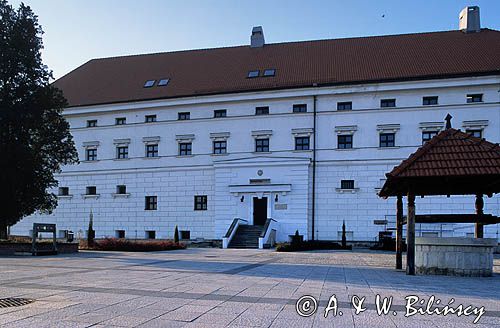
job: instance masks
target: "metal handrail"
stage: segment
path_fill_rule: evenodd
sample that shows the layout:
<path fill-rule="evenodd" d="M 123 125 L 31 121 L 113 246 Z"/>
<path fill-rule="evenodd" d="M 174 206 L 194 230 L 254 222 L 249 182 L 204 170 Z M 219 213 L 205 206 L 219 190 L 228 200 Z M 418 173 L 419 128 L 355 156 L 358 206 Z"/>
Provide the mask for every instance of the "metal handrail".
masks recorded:
<path fill-rule="evenodd" d="M 236 226 L 238 221 L 240 220 L 245 222 L 249 222 L 247 220 L 239 218 L 234 218 L 232 222 L 224 238 L 230 238 L 231 235 Z"/>
<path fill-rule="evenodd" d="M 268 218 L 265 223 L 264 226 L 264 227 L 260 235 L 261 238 L 264 238 L 267 232 L 267 231 L 269 228 L 271 221 L 277 222 L 277 221 L 271 218 Z"/>

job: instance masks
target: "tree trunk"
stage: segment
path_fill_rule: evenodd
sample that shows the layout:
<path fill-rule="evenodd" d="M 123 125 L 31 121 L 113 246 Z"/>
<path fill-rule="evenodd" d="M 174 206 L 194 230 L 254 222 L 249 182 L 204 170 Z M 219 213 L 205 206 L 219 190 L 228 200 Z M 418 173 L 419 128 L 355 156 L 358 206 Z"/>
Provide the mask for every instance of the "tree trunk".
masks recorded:
<path fill-rule="evenodd" d="M 4 224 L 0 224 L 0 240 L 3 239 L 8 239 L 8 226 Z"/>

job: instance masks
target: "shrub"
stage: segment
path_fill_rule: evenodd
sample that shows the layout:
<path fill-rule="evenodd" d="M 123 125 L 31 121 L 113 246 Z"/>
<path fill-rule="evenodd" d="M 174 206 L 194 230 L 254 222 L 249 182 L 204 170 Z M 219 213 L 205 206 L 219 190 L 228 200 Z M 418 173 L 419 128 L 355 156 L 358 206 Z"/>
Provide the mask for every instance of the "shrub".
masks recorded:
<path fill-rule="evenodd" d="M 350 249 L 353 247 L 349 246 L 343 247 L 339 244 L 335 242 L 323 241 L 304 241 L 300 243 L 278 243 L 275 251 L 282 252 L 294 252 L 299 251 L 320 250 L 331 250 Z"/>
<path fill-rule="evenodd" d="M 93 246 L 89 245 L 80 245 L 84 248 L 95 250 L 108 251 L 120 251 L 137 252 L 160 251 L 183 249 L 187 248 L 184 244 L 176 242 L 171 241 L 151 240 L 132 240 L 128 239 L 108 238 L 104 239 L 95 241 Z"/>

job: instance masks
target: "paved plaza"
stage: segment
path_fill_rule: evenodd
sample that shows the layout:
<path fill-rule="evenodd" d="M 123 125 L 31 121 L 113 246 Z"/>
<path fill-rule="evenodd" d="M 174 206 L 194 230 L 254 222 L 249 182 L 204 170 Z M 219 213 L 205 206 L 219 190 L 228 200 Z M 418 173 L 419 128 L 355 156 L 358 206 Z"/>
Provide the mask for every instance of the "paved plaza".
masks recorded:
<path fill-rule="evenodd" d="M 436 276 L 406 276 L 403 272 L 394 270 L 394 255 L 390 253 L 363 251 L 333 251 L 290 253 L 278 253 L 267 250 L 188 249 L 179 251 L 147 253 L 95 252 L 45 257 L 0 257 L 0 298 L 15 297 L 34 299 L 33 303 L 19 307 L 0 308 L 0 327 L 288 327 L 454 327 L 500 327 L 500 256 L 495 257 L 495 275 L 490 278 L 471 278 Z M 485 312 L 477 324 L 473 324 L 476 315 L 414 315 L 406 318 L 405 298 L 409 294 L 427 300 L 433 295 L 445 305 L 453 298 L 453 307 L 460 305 L 478 307 L 484 306 Z M 300 317 L 296 311 L 296 301 L 306 294 L 317 299 L 318 311 L 309 317 Z M 393 304 L 388 315 L 377 316 L 374 296 L 378 294 L 384 297 L 393 296 Z M 325 319 L 324 311 L 332 294 L 338 302 L 337 316 L 333 317 L 333 309 Z M 367 309 L 357 315 L 351 303 L 353 295 L 366 298 L 362 306 Z M 312 301 L 301 306 L 301 311 L 311 310 Z"/>

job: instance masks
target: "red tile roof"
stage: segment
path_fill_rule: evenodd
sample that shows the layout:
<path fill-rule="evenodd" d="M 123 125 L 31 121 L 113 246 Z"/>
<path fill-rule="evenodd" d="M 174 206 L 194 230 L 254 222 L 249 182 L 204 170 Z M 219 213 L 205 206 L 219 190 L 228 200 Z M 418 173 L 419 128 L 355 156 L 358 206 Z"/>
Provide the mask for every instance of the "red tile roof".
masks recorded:
<path fill-rule="evenodd" d="M 464 194 L 464 190 L 470 189 L 472 194 L 484 187 L 483 193 L 495 193 L 500 192 L 500 146 L 455 129 L 451 128 L 443 131 L 426 143 L 390 172 L 386 174 L 387 180 L 379 194 L 381 196 L 391 196 L 396 194 L 411 185 L 422 194 L 437 194 L 438 190 L 450 189 L 445 194 Z M 421 190 L 422 186 L 436 189 L 427 191 Z M 462 186 L 458 187 L 452 187 L 461 182 Z M 461 190 L 452 190 L 457 188 Z"/>
<path fill-rule="evenodd" d="M 479 33 L 466 33 L 454 31 L 385 36 L 268 44 L 261 48 L 251 48 L 247 46 L 185 51 L 96 59 L 88 62 L 53 83 L 63 91 L 71 106 L 77 106 L 204 95 L 305 87 L 377 82 L 382 82 L 482 75 L 500 75 L 500 31 L 484 29 Z M 249 70 L 262 69 L 276 68 L 276 77 L 246 78 Z M 171 78 L 168 86 L 162 87 L 143 88 L 144 82 L 149 79 Z"/>

